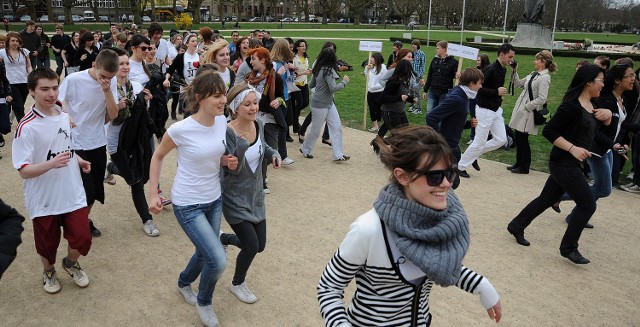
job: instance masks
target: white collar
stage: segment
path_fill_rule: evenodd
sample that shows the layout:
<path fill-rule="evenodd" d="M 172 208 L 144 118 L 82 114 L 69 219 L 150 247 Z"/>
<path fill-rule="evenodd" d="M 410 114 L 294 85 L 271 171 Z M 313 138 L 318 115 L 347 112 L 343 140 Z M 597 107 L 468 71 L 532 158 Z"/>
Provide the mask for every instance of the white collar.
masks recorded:
<path fill-rule="evenodd" d="M 472 90 L 468 87 L 464 85 L 460 85 L 461 88 L 465 93 L 469 99 L 475 99 L 477 94 L 477 91 Z"/>

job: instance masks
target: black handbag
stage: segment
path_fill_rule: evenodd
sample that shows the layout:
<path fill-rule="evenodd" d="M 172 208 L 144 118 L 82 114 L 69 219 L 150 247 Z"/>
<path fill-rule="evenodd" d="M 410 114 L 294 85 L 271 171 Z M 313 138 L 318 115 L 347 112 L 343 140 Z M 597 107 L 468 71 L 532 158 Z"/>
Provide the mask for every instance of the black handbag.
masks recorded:
<path fill-rule="evenodd" d="M 549 114 L 549 111 L 547 107 L 547 106 L 546 102 L 541 109 L 537 109 L 533 111 L 534 121 L 534 125 L 538 126 L 547 124 L 547 119 L 545 116 Z M 533 96 L 532 85 L 533 80 L 538 73 L 534 72 L 528 84 L 528 88 L 529 98 L 531 102 L 533 100 Z"/>

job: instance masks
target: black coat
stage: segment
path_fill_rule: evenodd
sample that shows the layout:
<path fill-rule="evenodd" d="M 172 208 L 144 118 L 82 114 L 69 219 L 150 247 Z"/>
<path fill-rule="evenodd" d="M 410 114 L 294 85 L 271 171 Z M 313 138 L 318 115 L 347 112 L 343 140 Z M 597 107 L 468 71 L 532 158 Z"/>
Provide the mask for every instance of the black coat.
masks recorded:
<path fill-rule="evenodd" d="M 0 199 L 0 278 L 15 258 L 17 254 L 16 249 L 21 243 L 21 235 L 24 230 L 22 226 L 24 219 L 15 209 L 7 205 Z"/>
<path fill-rule="evenodd" d="M 149 170 L 152 154 L 150 142 L 150 131 L 153 127 L 146 105 L 146 101 L 144 97 L 144 93 L 139 93 L 131 111 L 131 116 L 125 120 L 120 132 L 118 144 L 118 152 L 122 157 L 127 158 L 128 167 L 132 176 L 126 181 L 130 186 L 141 180 L 145 183 L 149 178 Z"/>

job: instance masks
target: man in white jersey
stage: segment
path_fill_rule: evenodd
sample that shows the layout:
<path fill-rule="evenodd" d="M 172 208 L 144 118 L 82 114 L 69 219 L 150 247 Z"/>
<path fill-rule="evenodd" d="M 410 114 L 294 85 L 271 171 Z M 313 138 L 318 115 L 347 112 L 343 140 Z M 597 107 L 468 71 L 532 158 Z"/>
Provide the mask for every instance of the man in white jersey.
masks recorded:
<path fill-rule="evenodd" d="M 106 151 L 107 140 L 104 128 L 105 120 L 111 120 L 117 118 L 119 109 L 114 99 L 118 96 L 115 76 L 119 67 L 118 54 L 112 49 L 106 48 L 100 51 L 92 68 L 66 77 L 60 87 L 59 100 L 66 103 L 65 107 L 75 125 L 71 131 L 72 135 L 72 149 L 83 158 L 91 163 L 93 168 L 90 173 L 81 174 L 87 199 L 87 204 L 90 212 L 93 204 L 96 200 L 104 204 L 104 189 L 103 180 L 107 162 Z M 94 226 L 90 219 L 91 236 L 98 236 L 102 233 Z"/>
<path fill-rule="evenodd" d="M 163 27 L 157 23 L 153 23 L 149 26 L 148 31 L 150 40 L 156 45 L 156 59 L 158 59 L 163 63 L 162 68 L 162 72 L 165 73 L 167 68 L 171 65 L 172 60 L 168 57 L 169 48 L 169 44 L 167 40 L 163 39 Z"/>
<path fill-rule="evenodd" d="M 57 101 L 59 80 L 58 75 L 49 68 L 38 68 L 28 75 L 28 89 L 35 102 L 30 111 L 18 125 L 12 147 L 12 159 L 14 167 L 24 180 L 25 205 L 33 224 L 35 246 L 43 265 L 43 289 L 49 293 L 58 293 L 61 288 L 54 266 L 61 235 L 60 227 L 64 228 L 64 236 L 68 242 L 67 255 L 62 261 L 62 266 L 71 276 L 78 286 L 85 287 L 89 284 L 89 278 L 77 262 L 81 255 L 86 256 L 91 248 L 87 204 L 80 171 L 88 174 L 91 170 L 91 163 L 81 158 L 72 148 L 72 136 L 69 116 L 61 108 Z"/>

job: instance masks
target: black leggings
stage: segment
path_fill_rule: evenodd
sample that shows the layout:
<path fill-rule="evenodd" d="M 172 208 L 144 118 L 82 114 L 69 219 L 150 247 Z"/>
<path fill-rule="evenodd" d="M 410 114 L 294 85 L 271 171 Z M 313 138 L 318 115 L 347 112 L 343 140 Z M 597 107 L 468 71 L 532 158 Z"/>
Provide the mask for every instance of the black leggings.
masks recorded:
<path fill-rule="evenodd" d="M 529 134 L 525 133 L 515 130 L 515 139 L 514 139 L 516 147 L 516 159 L 515 166 L 527 172 L 529 171 L 531 163 L 531 150 L 530 145 L 528 140 Z"/>
<path fill-rule="evenodd" d="M 408 119 L 404 111 L 400 112 L 382 111 L 383 125 L 379 129 L 377 136 L 384 137 L 388 131 L 392 130 L 399 127 L 408 126 Z"/>
<path fill-rule="evenodd" d="M 13 99 L 11 103 L 11 107 L 18 122 L 25 116 L 25 108 L 24 108 L 26 100 L 29 94 L 26 82 L 21 84 L 11 84 L 11 90 L 13 95 L 12 97 Z"/>
<path fill-rule="evenodd" d="M 301 111 L 309 105 L 309 92 L 308 85 L 306 84 L 303 86 L 298 86 L 300 91 L 293 92 L 290 94 L 293 104 L 292 103 L 293 110 L 292 114 L 293 118 L 293 129 L 294 133 L 298 133 L 300 128 L 299 118 Z"/>
<path fill-rule="evenodd" d="M 149 214 L 148 204 L 145 197 L 143 180 L 140 178 L 135 179 L 128 165 L 128 159 L 124 157 L 121 153 L 117 152 L 111 155 L 112 164 L 107 166 L 107 170 L 111 173 L 123 177 L 131 189 L 131 197 L 137 212 L 143 223 L 149 220 L 153 219 L 150 213 Z"/>
<path fill-rule="evenodd" d="M 177 88 L 171 87 L 172 95 L 171 113 L 171 117 L 175 117 L 179 102 L 180 96 L 180 92 L 179 88 Z"/>
<path fill-rule="evenodd" d="M 561 254 L 566 254 L 578 248 L 578 242 L 585 225 L 596 211 L 596 200 L 584 176 L 580 167 L 577 163 L 561 163 L 549 162 L 550 175 L 547 180 L 539 196 L 528 204 L 509 224 L 511 229 L 518 232 L 524 231 L 532 222 L 536 218 L 543 212 L 560 199 L 565 192 L 569 194 L 576 204 L 572 218 L 569 223 L 561 242 L 560 249 Z"/>
<path fill-rule="evenodd" d="M 367 92 L 367 102 L 369 109 L 370 117 L 372 122 L 381 120 L 381 105 L 378 99 L 380 95 L 380 92 L 373 93 L 369 92 Z"/>
<path fill-rule="evenodd" d="M 231 242 L 225 243 L 225 241 L 221 240 L 224 245 L 231 244 L 238 246 L 241 250 L 237 255 L 235 273 L 232 282 L 233 285 L 239 285 L 244 282 L 249 268 L 257 253 L 261 253 L 265 249 L 266 243 L 266 220 L 263 220 L 256 224 L 246 221 L 236 224 L 231 224 L 230 226 L 238 237 L 240 245 L 235 242 Z"/>

